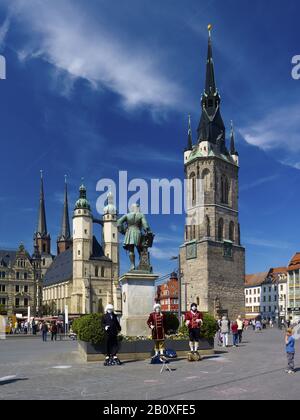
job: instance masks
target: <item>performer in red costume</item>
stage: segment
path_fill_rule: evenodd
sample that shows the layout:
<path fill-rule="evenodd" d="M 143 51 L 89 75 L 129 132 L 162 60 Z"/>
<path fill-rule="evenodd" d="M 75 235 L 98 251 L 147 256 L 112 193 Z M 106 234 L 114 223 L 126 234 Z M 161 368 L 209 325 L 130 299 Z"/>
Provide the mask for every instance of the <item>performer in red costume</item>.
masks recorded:
<path fill-rule="evenodd" d="M 164 355 L 165 345 L 164 346 L 165 340 L 166 324 L 166 320 L 164 315 L 161 311 L 161 304 L 155 304 L 153 309 L 155 310 L 150 315 L 147 323 L 149 327 L 152 331 L 152 338 L 155 343 L 155 353 L 154 357 L 156 357 L 160 354 L 161 358 Z"/>
<path fill-rule="evenodd" d="M 192 353 L 198 351 L 200 336 L 200 331 L 201 327 L 203 324 L 203 314 L 197 310 L 197 304 L 193 303 L 192 303 L 190 311 L 186 313 L 185 318 L 185 322 L 187 326 L 189 329 L 190 348 Z"/>

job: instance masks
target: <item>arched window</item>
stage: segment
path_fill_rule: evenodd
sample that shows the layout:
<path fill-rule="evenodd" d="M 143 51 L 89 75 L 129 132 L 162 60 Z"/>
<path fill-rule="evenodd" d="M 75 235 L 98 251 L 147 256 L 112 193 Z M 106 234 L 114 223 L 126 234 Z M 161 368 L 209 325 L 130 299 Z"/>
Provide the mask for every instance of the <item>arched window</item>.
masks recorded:
<path fill-rule="evenodd" d="M 228 204 L 229 202 L 229 183 L 228 178 L 224 175 L 222 175 L 221 180 L 221 202 L 224 204 Z"/>
<path fill-rule="evenodd" d="M 218 223 L 218 241 L 223 241 L 224 237 L 224 220 L 221 218 Z"/>
<path fill-rule="evenodd" d="M 210 171 L 207 169 L 205 169 L 202 173 L 203 190 L 205 192 L 211 191 L 210 190 Z"/>
<path fill-rule="evenodd" d="M 105 277 L 105 268 L 103 267 L 101 267 L 101 277 Z"/>
<path fill-rule="evenodd" d="M 191 173 L 189 182 L 189 186 L 191 193 L 191 204 L 194 205 L 196 204 L 197 195 L 196 188 L 196 175 L 193 171 L 193 173 Z"/>
<path fill-rule="evenodd" d="M 99 273 L 99 269 L 96 265 L 95 270 L 95 277 L 98 277 Z"/>
<path fill-rule="evenodd" d="M 235 226 L 233 221 L 231 221 L 229 225 L 229 240 L 233 242 L 234 242 L 235 236 Z"/>
<path fill-rule="evenodd" d="M 206 218 L 206 235 L 207 237 L 211 237 L 211 232 L 210 219 L 207 215 Z"/>

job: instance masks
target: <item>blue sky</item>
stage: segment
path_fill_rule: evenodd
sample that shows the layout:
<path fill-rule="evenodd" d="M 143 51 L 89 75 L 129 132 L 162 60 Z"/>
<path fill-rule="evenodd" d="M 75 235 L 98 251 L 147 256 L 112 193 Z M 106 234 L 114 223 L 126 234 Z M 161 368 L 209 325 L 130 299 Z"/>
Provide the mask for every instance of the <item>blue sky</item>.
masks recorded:
<path fill-rule="evenodd" d="M 134 0 L 109 2 L 105 0 L 2 0 L 0 6 L 0 52 L 7 60 L 7 80 L 0 82 L 1 171 L 2 183 L 0 194 L 0 247 L 13 248 L 22 241 L 31 252 L 33 233 L 36 225 L 40 169 L 44 169 L 48 227 L 53 239 L 53 252 L 61 220 L 64 173 L 69 175 L 70 203 L 74 204 L 80 179 L 84 177 L 95 214 L 96 182 L 103 177 L 116 179 L 119 170 L 127 170 L 130 178 L 183 178 L 182 152 L 187 139 L 187 114 L 192 114 L 194 137 L 200 114 L 200 97 L 203 90 L 207 44 L 207 23 L 214 23 L 213 38 L 217 85 L 222 97 L 222 114 L 228 129 L 232 118 L 235 123 L 241 160 L 240 183 L 240 210 L 242 240 L 247 250 L 247 272 L 262 271 L 271 266 L 287 264 L 292 254 L 300 249 L 298 217 L 300 208 L 298 191 L 300 178 L 300 81 L 291 79 L 292 57 L 300 53 L 298 20 L 300 6 L 296 0 L 286 2 L 272 1 L 272 5 L 261 0 L 225 1 Z M 153 261 L 154 269 L 163 275 L 176 267 L 168 259 L 177 253 L 183 237 L 184 216 L 149 216 L 150 224 L 157 235 Z M 123 260 L 123 270 L 127 262 Z"/>

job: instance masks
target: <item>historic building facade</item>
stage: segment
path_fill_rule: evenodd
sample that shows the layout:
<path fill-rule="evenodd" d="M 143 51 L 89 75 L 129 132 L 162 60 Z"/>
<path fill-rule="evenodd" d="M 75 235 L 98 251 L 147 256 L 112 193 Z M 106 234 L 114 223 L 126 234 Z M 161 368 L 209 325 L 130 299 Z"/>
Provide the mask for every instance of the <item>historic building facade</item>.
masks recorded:
<path fill-rule="evenodd" d="M 298 251 L 292 258 L 288 265 L 288 308 L 287 310 L 289 318 L 291 318 L 294 323 L 300 321 L 300 254 Z"/>
<path fill-rule="evenodd" d="M 197 143 L 193 145 L 191 126 L 189 122 L 188 145 L 184 153 L 184 162 L 187 185 L 187 216 L 185 230 L 185 239 L 180 251 L 180 258 L 182 273 L 182 287 L 186 288 L 187 292 L 182 294 L 182 308 L 188 307 L 194 301 L 198 304 L 201 311 L 208 312 L 216 315 L 227 314 L 232 318 L 244 312 L 245 248 L 241 245 L 240 234 L 238 199 L 238 188 L 239 158 L 236 150 L 233 126 L 231 128 L 230 149 L 226 147 L 225 128 L 221 115 L 220 106 L 221 99 L 216 86 L 213 60 L 211 34 L 209 30 L 208 51 L 206 73 L 205 89 L 201 99 L 202 113 L 198 129 Z"/>
<path fill-rule="evenodd" d="M 157 286 L 156 301 L 161 304 L 161 308 L 163 312 L 170 312 L 177 313 L 179 308 L 179 283 L 177 273 L 173 272 L 170 277 L 167 283 Z"/>
<path fill-rule="evenodd" d="M 63 313 L 67 304 L 69 314 L 84 314 L 96 312 L 102 312 L 108 303 L 114 304 L 116 311 L 121 312 L 121 292 L 119 286 L 119 252 L 117 222 L 117 213 L 112 194 L 108 194 L 107 204 L 104 209 L 103 219 L 99 220 L 93 217 L 85 186 L 81 185 L 79 192 L 79 197 L 75 204 L 73 215 L 73 226 L 72 235 L 69 220 L 67 187 L 65 191 L 65 198 L 64 202 L 61 232 L 57 241 L 58 254 L 46 272 L 43 282 L 43 305 L 50 312 Z M 101 245 L 95 235 L 94 226 L 100 227 L 98 232 L 102 239 Z"/>
<path fill-rule="evenodd" d="M 38 291 L 40 288 L 41 273 L 39 256 L 35 255 L 31 256 L 26 250 L 22 244 L 17 251 L 7 250 L 0 250 L 0 309 L 3 314 L 12 315 L 18 314 L 23 315 L 27 315 L 29 305 L 32 312 L 38 311 L 42 304 L 40 297 L 42 296 Z"/>
<path fill-rule="evenodd" d="M 248 275 L 245 278 L 245 317 L 248 319 L 254 319 L 259 316 L 265 319 L 271 319 L 275 321 L 286 320 L 288 315 L 287 306 L 288 301 L 287 298 L 287 274 L 288 272 L 286 267 L 278 267 L 276 268 L 271 268 L 269 271 L 265 272 Z"/>

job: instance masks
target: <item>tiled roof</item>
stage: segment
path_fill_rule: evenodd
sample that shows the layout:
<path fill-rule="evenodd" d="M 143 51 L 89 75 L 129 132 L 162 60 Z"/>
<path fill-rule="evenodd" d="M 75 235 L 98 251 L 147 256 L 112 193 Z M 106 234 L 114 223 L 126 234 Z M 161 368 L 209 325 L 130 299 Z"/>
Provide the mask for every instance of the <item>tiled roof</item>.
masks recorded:
<path fill-rule="evenodd" d="M 290 262 L 288 267 L 288 271 L 292 271 L 298 269 L 300 269 L 300 254 L 299 252 L 295 254 Z"/>
<path fill-rule="evenodd" d="M 10 262 L 12 266 L 15 263 L 17 252 L 16 250 L 0 250 L 0 263 L 3 262 L 4 266 L 8 266 L 8 265 Z"/>
<path fill-rule="evenodd" d="M 245 277 L 245 287 L 248 287 L 259 286 L 264 283 L 268 275 L 268 272 L 261 272 L 263 273 L 258 273 L 247 275 Z"/>
<path fill-rule="evenodd" d="M 60 284 L 72 279 L 73 275 L 73 249 L 72 247 L 57 256 L 47 271 L 44 278 L 43 285 L 45 287 L 51 286 L 55 284 Z"/>

